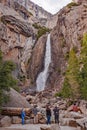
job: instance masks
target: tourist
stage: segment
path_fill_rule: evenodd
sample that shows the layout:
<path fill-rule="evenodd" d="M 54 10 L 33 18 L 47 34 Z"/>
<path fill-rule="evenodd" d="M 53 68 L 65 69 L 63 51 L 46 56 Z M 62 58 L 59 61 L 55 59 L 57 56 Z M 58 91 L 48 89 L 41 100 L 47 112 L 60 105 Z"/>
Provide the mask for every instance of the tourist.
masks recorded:
<path fill-rule="evenodd" d="M 55 123 L 58 123 L 59 125 L 59 109 L 56 105 L 54 109 L 53 109 L 55 121 Z"/>
<path fill-rule="evenodd" d="M 82 115 L 82 111 L 76 103 L 74 103 L 72 109 L 72 111 L 76 112 L 80 112 Z"/>
<path fill-rule="evenodd" d="M 21 114 L 22 121 L 22 125 L 24 125 L 25 121 L 25 115 L 26 117 L 25 111 L 26 110 L 22 109 Z"/>
<path fill-rule="evenodd" d="M 37 124 L 38 122 L 38 116 L 37 112 L 38 114 L 37 106 L 35 104 L 33 110 L 32 108 L 32 112 L 34 115 L 34 124 Z"/>
<path fill-rule="evenodd" d="M 49 106 L 47 104 L 46 111 L 47 123 L 47 124 L 51 124 L 51 110 Z"/>

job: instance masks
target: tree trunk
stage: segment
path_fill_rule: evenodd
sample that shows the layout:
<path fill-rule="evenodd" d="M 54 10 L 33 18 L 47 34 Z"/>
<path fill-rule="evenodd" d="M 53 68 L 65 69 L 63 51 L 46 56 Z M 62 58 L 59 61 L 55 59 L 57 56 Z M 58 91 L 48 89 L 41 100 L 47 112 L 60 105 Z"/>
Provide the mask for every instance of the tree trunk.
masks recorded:
<path fill-rule="evenodd" d="M 21 115 L 22 108 L 18 108 L 8 107 L 2 107 L 1 114 L 4 115 L 14 116 L 18 116 Z M 29 108 L 24 108 L 26 115 L 30 115 L 31 111 L 31 109 Z"/>

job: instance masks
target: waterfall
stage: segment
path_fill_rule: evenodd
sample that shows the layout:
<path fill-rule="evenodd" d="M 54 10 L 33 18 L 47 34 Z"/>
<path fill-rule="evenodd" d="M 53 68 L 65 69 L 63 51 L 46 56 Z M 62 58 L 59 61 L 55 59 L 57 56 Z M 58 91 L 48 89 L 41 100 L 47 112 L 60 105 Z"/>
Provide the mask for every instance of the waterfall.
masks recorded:
<path fill-rule="evenodd" d="M 37 78 L 36 83 L 37 87 L 37 91 L 43 91 L 46 86 L 46 81 L 48 76 L 48 72 L 49 66 L 51 62 L 51 51 L 50 38 L 50 34 L 48 34 L 46 45 L 45 57 L 44 62 L 44 68 L 43 72 L 40 73 Z"/>

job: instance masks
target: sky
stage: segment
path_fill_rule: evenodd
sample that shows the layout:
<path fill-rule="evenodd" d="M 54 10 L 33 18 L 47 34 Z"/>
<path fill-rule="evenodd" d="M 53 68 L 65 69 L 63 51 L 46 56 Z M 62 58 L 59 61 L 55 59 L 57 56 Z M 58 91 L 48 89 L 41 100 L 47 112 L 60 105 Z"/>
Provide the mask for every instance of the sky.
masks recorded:
<path fill-rule="evenodd" d="M 42 7 L 47 11 L 53 14 L 57 13 L 61 8 L 71 2 L 73 0 L 30 0 L 33 2 Z"/>

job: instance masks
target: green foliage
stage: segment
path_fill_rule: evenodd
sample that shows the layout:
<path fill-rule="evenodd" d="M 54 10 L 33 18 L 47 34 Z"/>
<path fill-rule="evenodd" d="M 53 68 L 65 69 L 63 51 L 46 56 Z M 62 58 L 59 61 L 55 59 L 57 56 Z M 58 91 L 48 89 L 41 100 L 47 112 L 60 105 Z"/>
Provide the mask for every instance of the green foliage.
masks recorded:
<path fill-rule="evenodd" d="M 80 97 L 79 86 L 80 88 L 79 84 L 78 79 L 79 81 L 79 62 L 77 57 L 76 56 L 74 49 L 71 49 L 70 53 L 69 54 L 68 66 L 67 69 L 66 74 L 66 78 L 67 78 L 70 85 L 73 91 L 73 95 L 75 98 L 79 98 Z"/>
<path fill-rule="evenodd" d="M 12 72 L 15 68 L 15 66 L 13 62 L 11 61 L 3 61 L 2 58 L 2 54 L 0 50 L 0 105 L 4 102 L 5 102 L 7 98 L 6 97 L 5 90 L 8 91 L 10 90 L 10 87 L 12 87 L 16 85 L 17 84 L 17 80 L 15 80 L 12 76 Z"/>
<path fill-rule="evenodd" d="M 2 60 L 2 52 L 0 50 L 0 63 Z"/>
<path fill-rule="evenodd" d="M 36 23 L 34 23 L 33 26 L 34 28 L 39 29 L 42 27 Z"/>
<path fill-rule="evenodd" d="M 32 25 L 37 29 L 38 29 L 37 36 L 37 40 L 43 35 L 47 33 L 45 32 L 50 32 L 50 29 L 43 26 L 43 27 L 39 25 L 36 23 Z"/>
<path fill-rule="evenodd" d="M 76 6 L 80 5 L 74 2 L 72 2 L 68 4 L 67 7 L 70 8 L 74 6 Z"/>
<path fill-rule="evenodd" d="M 65 37 L 61 37 L 61 45 L 63 49 L 66 45 L 66 42 L 64 38 Z"/>
<path fill-rule="evenodd" d="M 58 93 L 55 94 L 55 96 L 63 97 L 64 98 L 68 98 L 72 97 L 73 99 L 73 91 L 68 81 L 69 80 L 65 78 L 63 85 L 63 86 L 62 90 Z"/>
<path fill-rule="evenodd" d="M 82 44 L 81 55 L 80 55 L 81 69 L 79 79 L 79 81 L 81 89 L 80 88 L 81 92 L 81 96 L 82 98 L 87 100 L 87 34 L 85 34 L 83 35 Z"/>
<path fill-rule="evenodd" d="M 69 52 L 65 52 L 67 53 L 64 55 L 65 60 L 68 60 L 69 58 Z"/>
<path fill-rule="evenodd" d="M 47 33 L 45 32 L 49 32 L 51 31 L 47 28 L 43 27 L 38 30 L 37 39 L 38 39 L 43 35 Z"/>
<path fill-rule="evenodd" d="M 74 99 L 75 98 L 79 98 L 80 97 L 79 86 L 80 88 L 79 84 L 79 80 L 78 82 L 79 76 L 79 62 L 76 56 L 74 49 L 72 48 L 70 52 L 69 53 L 68 64 L 67 69 L 65 74 L 65 78 L 62 89 L 58 95 L 62 97 L 67 98 L 69 97 Z"/>
<path fill-rule="evenodd" d="M 77 48 L 75 47 L 72 49 L 71 50 L 69 53 L 68 58 L 69 56 L 68 60 L 68 64 L 67 69 L 64 76 L 65 76 L 65 78 L 62 89 L 58 94 L 57 92 L 55 96 L 60 96 L 66 98 L 70 97 L 71 98 L 74 100 L 74 99 L 78 99 L 79 98 L 87 100 L 87 33 L 83 35 L 83 39 L 81 40 L 82 42 L 81 51 L 80 58 L 77 58 L 76 54 L 77 52 Z"/>

